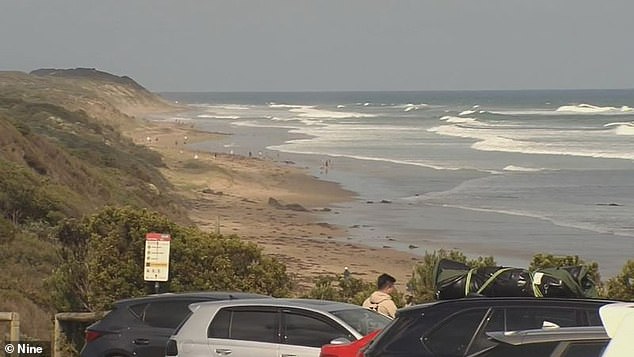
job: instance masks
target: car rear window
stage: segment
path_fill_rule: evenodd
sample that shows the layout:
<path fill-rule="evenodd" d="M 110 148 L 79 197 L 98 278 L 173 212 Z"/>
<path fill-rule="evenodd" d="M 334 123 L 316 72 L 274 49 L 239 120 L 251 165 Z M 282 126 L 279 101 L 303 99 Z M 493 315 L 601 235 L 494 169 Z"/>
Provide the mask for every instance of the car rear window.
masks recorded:
<path fill-rule="evenodd" d="M 371 332 L 385 327 L 391 320 L 384 316 L 373 311 L 363 308 L 359 308 L 355 309 L 350 309 L 330 312 L 335 316 L 342 320 L 352 327 L 362 335 L 366 335 Z"/>
<path fill-rule="evenodd" d="M 148 303 L 140 303 L 138 304 L 132 305 L 128 308 L 134 317 L 141 321 L 143 321 L 144 312 L 146 307 L 147 307 Z"/>
<path fill-rule="evenodd" d="M 180 324 L 188 315 L 190 312 L 188 305 L 199 300 L 181 299 L 183 300 L 162 301 L 150 303 L 145 310 L 143 319 L 145 323 L 153 327 L 176 329 Z"/>

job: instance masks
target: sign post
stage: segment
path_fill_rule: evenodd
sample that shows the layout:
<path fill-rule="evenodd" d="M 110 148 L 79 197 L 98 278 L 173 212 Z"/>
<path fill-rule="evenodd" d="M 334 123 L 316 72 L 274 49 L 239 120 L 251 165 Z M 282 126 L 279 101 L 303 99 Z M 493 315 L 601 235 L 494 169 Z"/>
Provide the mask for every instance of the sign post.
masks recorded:
<path fill-rule="evenodd" d="M 159 293 L 159 281 L 168 281 L 169 271 L 169 260 L 171 236 L 169 234 L 157 233 L 147 233 L 146 236 L 144 269 L 144 281 L 155 281 L 155 292 Z"/>

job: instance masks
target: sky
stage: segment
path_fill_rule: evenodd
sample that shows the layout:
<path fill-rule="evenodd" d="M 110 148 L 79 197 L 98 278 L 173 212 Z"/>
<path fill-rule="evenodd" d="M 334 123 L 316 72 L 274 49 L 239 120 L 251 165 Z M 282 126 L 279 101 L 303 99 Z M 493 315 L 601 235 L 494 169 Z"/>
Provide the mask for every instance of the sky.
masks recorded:
<path fill-rule="evenodd" d="M 131 77 L 153 91 L 281 91 L 394 90 L 583 89 L 634 88 L 634 0 L 624 0 L 261 0 L 0 0 L 0 70 L 30 71 L 34 69 L 88 67 Z"/>

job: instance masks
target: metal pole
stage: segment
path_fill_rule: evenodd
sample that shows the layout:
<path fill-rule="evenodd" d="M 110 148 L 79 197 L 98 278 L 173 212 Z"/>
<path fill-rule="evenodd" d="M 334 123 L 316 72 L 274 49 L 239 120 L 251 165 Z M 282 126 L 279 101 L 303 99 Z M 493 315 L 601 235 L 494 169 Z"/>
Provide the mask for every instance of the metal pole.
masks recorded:
<path fill-rule="evenodd" d="M 157 280 L 155 283 L 155 293 L 158 294 L 159 294 L 160 289 L 159 288 L 159 283 Z"/>

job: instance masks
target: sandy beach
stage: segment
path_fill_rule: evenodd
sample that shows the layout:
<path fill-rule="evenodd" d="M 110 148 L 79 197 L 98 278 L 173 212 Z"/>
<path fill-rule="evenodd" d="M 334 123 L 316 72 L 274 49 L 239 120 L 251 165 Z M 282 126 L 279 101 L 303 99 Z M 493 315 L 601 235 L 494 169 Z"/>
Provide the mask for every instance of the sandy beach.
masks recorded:
<path fill-rule="evenodd" d="M 241 238 L 259 244 L 265 252 L 274 256 L 284 263 L 297 283 L 297 292 L 303 292 L 310 288 L 316 276 L 324 274 L 341 273 L 347 265 L 355 277 L 373 282 L 378 274 L 386 272 L 396 277 L 399 288 L 403 290 L 410 275 L 417 256 L 387 248 L 377 248 L 348 243 L 346 228 L 331 225 L 325 217 L 338 214 L 336 204 L 355 199 L 355 193 L 342 189 L 339 184 L 321 180 L 294 166 L 292 162 L 278 162 L 260 157 L 254 152 L 251 157 L 221 153 L 199 152 L 187 149 L 188 144 L 217 139 L 226 134 L 199 131 L 188 123 L 150 121 L 146 127 L 136 129 L 127 133 L 136 143 L 146 145 L 162 154 L 168 167 L 162 170 L 165 176 L 186 199 L 190 218 L 202 229 L 227 235 L 236 234 Z"/>

